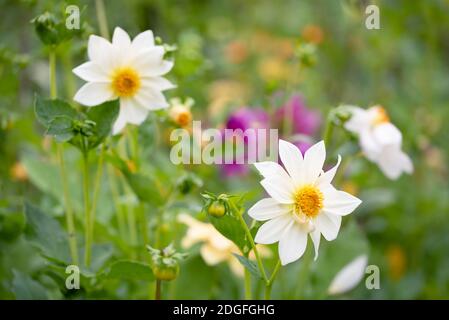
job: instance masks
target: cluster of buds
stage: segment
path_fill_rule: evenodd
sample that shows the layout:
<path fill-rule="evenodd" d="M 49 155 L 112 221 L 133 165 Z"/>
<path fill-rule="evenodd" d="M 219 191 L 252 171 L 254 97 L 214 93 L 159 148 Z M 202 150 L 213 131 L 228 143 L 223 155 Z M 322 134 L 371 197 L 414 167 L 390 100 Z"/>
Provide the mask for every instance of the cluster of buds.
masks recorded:
<path fill-rule="evenodd" d="M 156 279 L 166 281 L 170 281 L 174 279 L 178 276 L 179 272 L 179 262 L 187 257 L 187 253 L 182 253 L 176 252 L 172 244 L 163 249 L 157 249 L 150 247 L 152 246 L 147 245 L 147 248 L 152 258 L 152 269 Z"/>

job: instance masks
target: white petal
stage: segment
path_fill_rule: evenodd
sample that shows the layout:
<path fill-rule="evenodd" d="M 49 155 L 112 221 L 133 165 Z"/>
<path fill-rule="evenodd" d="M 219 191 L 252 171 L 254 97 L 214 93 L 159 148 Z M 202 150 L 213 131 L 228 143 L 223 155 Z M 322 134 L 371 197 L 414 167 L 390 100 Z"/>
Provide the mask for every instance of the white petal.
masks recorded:
<path fill-rule="evenodd" d="M 362 201 L 356 197 L 348 193 L 343 191 L 338 191 L 330 185 L 326 188 L 321 189 L 324 198 L 323 203 L 323 211 L 337 215 L 343 216 L 351 213 L 360 205 Z"/>
<path fill-rule="evenodd" d="M 162 77 L 146 77 L 141 79 L 144 84 L 144 86 L 146 86 L 154 88 L 158 91 L 163 91 L 171 89 L 176 88 L 176 85 L 175 85 L 168 80 Z"/>
<path fill-rule="evenodd" d="M 92 61 L 88 61 L 77 67 L 72 70 L 77 76 L 86 81 L 91 82 L 109 82 L 110 80 L 107 74 L 98 63 Z"/>
<path fill-rule="evenodd" d="M 173 66 L 173 62 L 163 60 L 164 50 L 162 46 L 156 46 L 152 48 L 140 51 L 133 55 L 130 59 L 131 62 L 141 75 L 145 77 L 150 77 L 161 76 L 165 74 L 170 71 Z"/>
<path fill-rule="evenodd" d="M 315 254 L 314 259 L 316 261 L 318 257 L 319 249 L 321 234 L 319 230 L 315 229 L 315 230 L 309 233 L 313 243 L 314 247 Z"/>
<path fill-rule="evenodd" d="M 281 237 L 290 223 L 294 223 L 290 216 L 286 215 L 282 215 L 282 216 L 275 218 L 264 223 L 259 229 L 255 237 L 255 242 L 262 244 L 271 244 L 277 242 Z"/>
<path fill-rule="evenodd" d="M 88 82 L 80 88 L 74 97 L 74 100 L 79 103 L 86 106 L 95 106 L 107 101 L 111 100 L 115 98 L 114 94 L 110 87 L 110 83 L 100 82 Z"/>
<path fill-rule="evenodd" d="M 127 123 L 138 125 L 145 121 L 149 111 L 148 110 L 141 107 L 132 99 L 123 99 L 123 97 L 120 101 L 120 105 L 121 105 L 120 109 L 123 110 L 126 120 Z"/>
<path fill-rule="evenodd" d="M 369 113 L 365 110 L 359 107 L 353 106 L 347 106 L 351 113 L 351 117 L 345 124 L 345 129 L 354 133 L 358 134 L 362 131 L 369 127 L 371 121 Z"/>
<path fill-rule="evenodd" d="M 305 181 L 309 183 L 315 183 L 322 170 L 325 160 L 326 156 L 326 152 L 325 148 L 324 141 L 320 141 L 308 149 L 305 154 L 304 159 L 304 165 Z"/>
<path fill-rule="evenodd" d="M 341 162 L 341 157 L 339 154 L 338 157 L 337 163 L 334 167 L 330 169 L 326 172 L 320 175 L 320 176 L 318 179 L 318 183 L 319 185 L 323 185 L 330 184 L 335 176 L 336 173 L 339 166 Z"/>
<path fill-rule="evenodd" d="M 111 52 L 112 46 L 112 44 L 105 39 L 101 37 L 94 35 L 90 35 L 88 42 L 88 56 L 90 60 L 95 61 L 103 61 L 106 53 Z"/>
<path fill-rule="evenodd" d="M 361 255 L 356 258 L 339 271 L 334 278 L 331 283 L 328 289 L 328 294 L 334 295 L 344 293 L 356 287 L 357 285 L 363 278 L 368 261 L 368 257 L 365 255 Z"/>
<path fill-rule="evenodd" d="M 303 169 L 303 158 L 300 150 L 296 146 L 289 142 L 283 140 L 279 140 L 279 153 L 281 160 L 287 171 L 290 175 L 295 183 L 302 183 L 303 177 L 302 173 Z"/>
<path fill-rule="evenodd" d="M 328 241 L 332 241 L 337 237 L 338 233 L 341 223 L 341 216 L 329 214 L 325 212 L 321 212 L 314 220 L 314 223 L 317 230 L 319 230 L 324 237 Z"/>
<path fill-rule="evenodd" d="M 126 125 L 127 123 L 127 119 L 125 114 L 124 109 L 121 105 L 118 117 L 113 126 L 113 135 L 115 135 L 121 132 Z"/>
<path fill-rule="evenodd" d="M 274 177 L 269 179 L 265 179 L 260 182 L 268 194 L 273 198 L 280 203 L 286 204 L 290 204 L 294 203 L 293 198 L 294 187 L 291 181 L 286 180 L 279 177 L 275 178 Z"/>
<path fill-rule="evenodd" d="M 291 180 L 290 176 L 287 173 L 278 163 L 271 161 L 265 161 L 263 162 L 255 162 L 254 165 L 261 175 L 265 178 L 276 178 L 278 177 L 285 180 Z"/>
<path fill-rule="evenodd" d="M 401 133 L 393 124 L 389 123 L 383 123 L 385 124 L 380 124 L 376 126 L 373 130 L 373 135 L 377 142 L 379 144 L 383 146 L 389 145 L 393 145 L 400 146 L 402 142 L 402 135 Z"/>
<path fill-rule="evenodd" d="M 307 232 L 303 229 L 296 222 L 291 223 L 282 236 L 279 241 L 279 255 L 282 266 L 297 260 L 304 254 L 307 244 Z"/>
<path fill-rule="evenodd" d="M 382 146 L 377 142 L 372 133 L 372 130 L 364 130 L 360 133 L 359 138 L 359 142 L 362 150 L 367 158 L 372 161 L 376 161 L 382 154 Z"/>
<path fill-rule="evenodd" d="M 165 108 L 167 108 L 169 105 L 164 96 L 161 92 L 154 89 L 154 88 L 143 86 L 139 91 L 134 98 L 136 102 L 141 108 L 149 110 L 155 110 Z"/>
<path fill-rule="evenodd" d="M 395 146 L 384 148 L 383 156 L 377 161 L 378 164 L 383 173 L 390 179 L 394 180 L 398 178 L 404 172 L 411 174 L 413 171 L 413 165 L 410 159 L 406 154 L 396 147 Z"/>
<path fill-rule="evenodd" d="M 277 201 L 271 198 L 266 198 L 259 201 L 251 207 L 248 211 L 248 215 L 252 218 L 258 221 L 264 221 L 272 219 L 285 214 L 291 210 L 287 206 L 279 204 Z"/>
<path fill-rule="evenodd" d="M 120 28 L 121 27 L 116 27 L 113 34 L 112 43 L 113 45 L 119 48 L 125 49 L 129 49 L 131 42 L 130 38 L 127 32 Z"/>
<path fill-rule="evenodd" d="M 132 42 L 132 46 L 133 50 L 142 50 L 153 47 L 154 45 L 154 36 L 152 31 L 150 29 L 146 31 L 139 34 L 134 38 Z"/>

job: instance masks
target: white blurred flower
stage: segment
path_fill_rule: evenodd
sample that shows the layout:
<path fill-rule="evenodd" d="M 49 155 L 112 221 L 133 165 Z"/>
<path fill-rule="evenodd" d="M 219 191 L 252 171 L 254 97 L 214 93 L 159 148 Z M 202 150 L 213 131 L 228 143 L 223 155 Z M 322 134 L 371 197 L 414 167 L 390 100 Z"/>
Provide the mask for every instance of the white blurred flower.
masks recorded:
<path fill-rule="evenodd" d="M 164 47 L 155 45 L 152 31 L 148 30 L 137 35 L 132 41 L 125 31 L 118 27 L 116 27 L 113 36 L 112 43 L 101 37 L 94 35 L 89 36 L 88 51 L 89 61 L 75 68 L 73 72 L 87 82 L 75 95 L 74 100 L 86 106 L 94 106 L 110 100 L 120 98 L 120 112 L 113 128 L 113 133 L 117 135 L 128 123 L 139 125 L 145 120 L 149 111 L 169 107 L 167 102 L 162 92 L 175 86 L 162 76 L 171 70 L 174 63 L 163 59 L 164 53 Z"/>
<path fill-rule="evenodd" d="M 345 192 L 336 190 L 331 184 L 341 160 L 340 156 L 336 166 L 324 173 L 322 169 L 325 161 L 326 154 L 324 142 L 322 141 L 314 145 L 305 153 L 304 158 L 298 148 L 288 141 L 279 140 L 279 154 L 286 171 L 278 163 L 268 161 L 254 164 L 264 178 L 261 183 L 271 198 L 265 198 L 256 203 L 247 213 L 254 219 L 267 222 L 261 226 L 256 235 L 255 242 L 262 244 L 271 244 L 279 241 L 279 254 L 282 265 L 294 262 L 302 256 L 306 248 L 309 233 L 315 249 L 315 259 L 317 258 L 321 233 L 327 241 L 333 240 L 337 237 L 341 222 L 341 217 L 354 211 L 361 201 L 357 198 Z"/>
<path fill-rule="evenodd" d="M 357 286 L 357 285 L 363 278 L 368 261 L 367 255 L 361 255 L 356 258 L 340 270 L 333 279 L 328 289 L 328 294 L 333 295 L 341 294 L 351 290 Z"/>
<path fill-rule="evenodd" d="M 241 255 L 241 253 L 237 246 L 231 241 L 226 238 L 215 229 L 212 224 L 202 222 L 194 218 L 187 214 L 180 214 L 177 219 L 188 226 L 187 232 L 181 244 L 184 248 L 188 248 L 198 243 L 201 243 L 200 254 L 207 265 L 213 266 L 223 262 L 227 262 L 233 272 L 233 273 L 239 276 L 243 276 L 244 272 L 244 268 L 233 254 L 237 254 Z M 257 248 L 262 256 L 268 256 L 270 253 L 268 249 L 262 246 L 258 246 Z M 250 259 L 254 259 L 254 255 L 250 253 Z"/>
<path fill-rule="evenodd" d="M 358 135 L 361 148 L 364 153 L 369 160 L 377 164 L 384 174 L 391 179 L 396 179 L 404 172 L 411 174 L 413 171 L 413 165 L 411 159 L 401 150 L 402 144 L 402 134 L 389 120 L 389 118 L 384 108 L 380 106 L 375 106 L 366 110 L 355 106 L 349 106 L 352 115 L 349 121 L 346 122 L 345 127 L 348 130 Z"/>

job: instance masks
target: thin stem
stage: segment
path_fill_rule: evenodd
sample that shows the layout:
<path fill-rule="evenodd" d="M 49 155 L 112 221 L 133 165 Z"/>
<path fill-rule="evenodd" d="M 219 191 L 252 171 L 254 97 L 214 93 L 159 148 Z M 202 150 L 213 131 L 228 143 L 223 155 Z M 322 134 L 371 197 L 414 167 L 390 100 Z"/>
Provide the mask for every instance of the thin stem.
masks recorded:
<path fill-rule="evenodd" d="M 109 34 L 107 18 L 105 10 L 105 6 L 103 0 L 96 0 L 96 7 L 97 19 L 99 24 L 100 32 L 101 36 L 107 39 L 109 39 Z"/>
<path fill-rule="evenodd" d="M 326 124 L 324 132 L 323 139 L 327 150 L 329 147 L 329 145 L 330 143 L 333 130 L 333 114 L 331 110 L 328 115 L 326 120 Z"/>
<path fill-rule="evenodd" d="M 79 262 L 77 246 L 76 230 L 74 220 L 74 216 L 71 202 L 69 194 L 69 190 L 65 166 L 64 153 L 62 144 L 57 144 L 57 149 L 58 157 L 60 168 L 60 172 L 62 183 L 64 199 L 67 226 L 68 234 L 69 247 L 72 261 L 75 265 L 79 265 Z"/>
<path fill-rule="evenodd" d="M 50 96 L 53 100 L 57 98 L 57 91 L 56 70 L 56 54 L 55 47 L 52 46 L 50 49 L 49 58 L 49 68 L 50 88 Z"/>
<path fill-rule="evenodd" d="M 91 252 L 91 247 L 92 243 L 91 232 L 92 228 L 91 226 L 92 220 L 91 215 L 89 193 L 89 179 L 88 156 L 88 152 L 84 150 L 83 155 L 83 190 L 84 200 L 85 222 L 85 266 L 90 266 Z"/>
<path fill-rule="evenodd" d="M 272 286 L 278 272 L 279 272 L 281 265 L 281 264 L 280 260 L 278 260 L 276 265 L 270 278 L 265 288 L 265 300 L 270 300 L 271 296 L 271 294 Z"/>
<path fill-rule="evenodd" d="M 108 171 L 108 177 L 109 185 L 112 196 L 113 201 L 116 209 L 117 215 L 117 221 L 120 235 L 124 240 L 126 237 L 126 226 L 125 213 L 123 207 L 124 206 L 120 203 L 119 196 L 119 192 L 117 184 L 117 178 L 112 165 L 107 165 Z"/>
<path fill-rule="evenodd" d="M 74 216 L 71 202 L 67 176 L 66 172 L 64 156 L 63 145 L 61 144 L 57 144 L 58 161 L 60 168 L 60 172 L 62 183 L 64 202 L 66 217 L 66 221 L 68 233 L 68 240 L 72 263 L 78 265 L 79 263 L 77 246 L 76 231 L 74 220 Z M 49 69 L 50 95 L 53 100 L 57 98 L 56 64 L 56 55 L 55 48 L 51 46 L 49 56 Z"/>
<path fill-rule="evenodd" d="M 229 201 L 233 210 L 234 210 L 241 224 L 250 243 L 255 254 L 256 259 L 258 266 L 259 269 L 265 282 L 268 284 L 268 278 L 266 274 L 264 266 L 259 253 L 255 244 L 253 238 L 249 229 L 241 213 L 232 201 Z"/>
<path fill-rule="evenodd" d="M 244 270 L 244 275 L 245 283 L 244 281 L 245 287 L 245 300 L 250 300 L 252 299 L 251 284 L 251 277 L 250 273 L 246 267 Z"/>
<path fill-rule="evenodd" d="M 105 148 L 105 143 L 103 143 L 101 149 L 98 161 L 97 170 L 94 187 L 92 203 L 89 216 L 90 219 L 89 224 L 90 229 L 88 230 L 89 234 L 89 238 L 93 241 L 94 235 L 95 215 L 99 192 L 101 181 L 101 179 L 103 175 L 103 167 L 105 152 L 106 146 Z"/>
<path fill-rule="evenodd" d="M 157 279 L 156 281 L 155 296 L 155 300 L 161 300 L 161 280 Z"/>

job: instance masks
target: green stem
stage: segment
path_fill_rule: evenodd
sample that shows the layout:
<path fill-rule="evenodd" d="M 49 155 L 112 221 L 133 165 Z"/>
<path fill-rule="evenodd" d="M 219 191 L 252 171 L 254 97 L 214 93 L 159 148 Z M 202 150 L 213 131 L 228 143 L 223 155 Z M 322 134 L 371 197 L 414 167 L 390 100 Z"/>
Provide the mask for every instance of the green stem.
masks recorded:
<path fill-rule="evenodd" d="M 50 95 L 51 99 L 56 99 L 57 97 L 57 91 L 56 70 L 56 53 L 55 48 L 53 45 L 50 49 L 49 58 L 49 68 L 50 88 Z"/>
<path fill-rule="evenodd" d="M 117 222 L 120 236 L 124 239 L 126 239 L 126 221 L 125 214 L 123 206 L 120 202 L 119 197 L 119 192 L 117 184 L 118 183 L 117 178 L 112 165 L 107 165 L 108 171 L 108 177 L 109 185 L 112 197 L 117 214 Z"/>
<path fill-rule="evenodd" d="M 323 137 L 325 138 L 323 138 L 325 145 L 326 149 L 329 149 L 329 145 L 330 143 L 333 130 L 333 113 L 331 110 L 328 115 L 326 120 L 326 124 Z"/>
<path fill-rule="evenodd" d="M 85 222 L 85 255 L 84 259 L 85 263 L 85 266 L 90 267 L 91 251 L 91 247 L 92 243 L 91 232 L 92 228 L 91 223 L 92 223 L 90 202 L 89 195 L 89 178 L 88 157 L 88 151 L 83 151 L 83 192 L 84 200 Z"/>
<path fill-rule="evenodd" d="M 97 203 L 98 199 L 99 191 L 103 174 L 103 169 L 104 159 L 106 147 L 105 148 L 105 143 L 103 143 L 101 149 L 98 161 L 96 177 L 95 176 L 95 181 L 93 193 L 92 204 L 90 209 L 91 211 L 89 215 L 90 221 L 89 220 L 89 225 L 90 229 L 88 230 L 89 234 L 89 239 L 93 242 L 94 234 L 95 216 Z"/>
<path fill-rule="evenodd" d="M 307 250 L 304 254 L 302 261 L 303 266 L 302 264 L 298 277 L 299 282 L 298 286 L 302 291 L 299 296 L 300 299 L 304 297 L 304 290 L 306 286 L 307 281 L 310 269 L 310 265 L 313 259 L 313 252 L 309 250 Z"/>
<path fill-rule="evenodd" d="M 252 299 L 251 284 L 251 277 L 250 273 L 246 267 L 244 270 L 244 275 L 245 283 L 244 281 L 245 287 L 245 300 L 250 300 Z"/>
<path fill-rule="evenodd" d="M 58 157 L 60 168 L 60 173 L 62 181 L 62 185 L 64 197 L 65 211 L 66 215 L 66 219 L 68 234 L 68 240 L 72 263 L 79 265 L 78 251 L 77 247 L 76 230 L 74 220 L 74 216 L 71 202 L 69 194 L 69 190 L 66 173 L 64 156 L 63 145 L 58 143 L 57 148 Z"/>
<path fill-rule="evenodd" d="M 161 300 L 161 280 L 157 279 L 156 281 L 155 296 L 155 300 Z"/>
<path fill-rule="evenodd" d="M 100 33 L 104 38 L 109 39 L 109 32 L 108 27 L 107 16 L 105 10 L 105 6 L 103 0 L 96 0 L 96 9 L 98 24 L 99 22 Z"/>
<path fill-rule="evenodd" d="M 233 210 L 234 210 L 242 226 L 254 252 L 258 266 L 259 269 L 265 282 L 268 284 L 268 278 L 266 274 L 264 266 L 259 253 L 255 244 L 253 238 L 249 229 L 240 211 L 232 201 L 229 201 Z"/>
<path fill-rule="evenodd" d="M 265 300 L 269 300 L 271 297 L 271 291 L 273 283 L 280 269 L 281 265 L 281 264 L 280 260 L 278 260 L 276 265 L 268 282 L 268 283 L 265 288 Z"/>
<path fill-rule="evenodd" d="M 78 265 L 79 263 L 77 246 L 76 231 L 74 220 L 74 216 L 71 202 L 69 189 L 68 182 L 65 165 L 63 146 L 62 144 L 57 144 L 58 161 L 60 168 L 60 172 L 62 183 L 67 228 L 68 232 L 68 240 L 72 263 Z M 49 69 L 50 95 L 53 100 L 57 98 L 56 64 L 56 55 L 55 48 L 51 46 L 49 56 Z"/>

